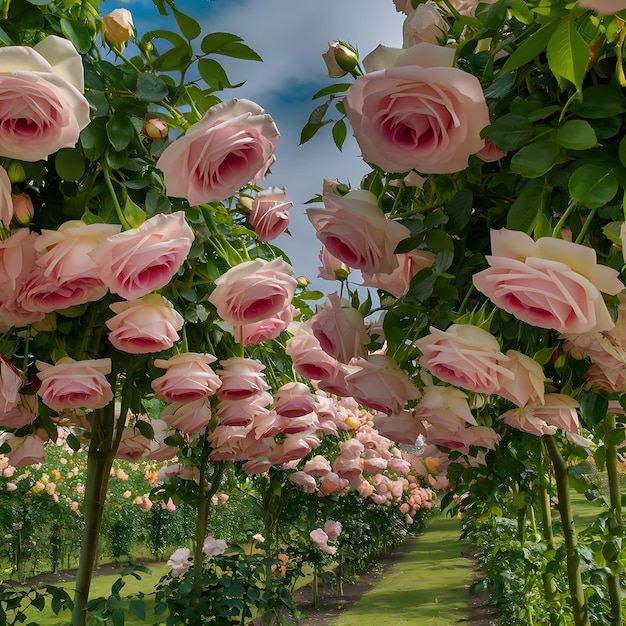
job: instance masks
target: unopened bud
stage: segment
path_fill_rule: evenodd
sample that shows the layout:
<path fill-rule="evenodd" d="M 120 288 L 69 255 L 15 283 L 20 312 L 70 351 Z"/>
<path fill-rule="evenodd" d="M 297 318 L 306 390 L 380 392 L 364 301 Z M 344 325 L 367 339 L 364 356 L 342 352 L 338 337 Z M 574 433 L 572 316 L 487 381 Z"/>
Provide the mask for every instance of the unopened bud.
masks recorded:
<path fill-rule="evenodd" d="M 349 44 L 338 41 L 329 45 L 328 49 L 322 56 L 327 67 L 329 77 L 334 78 L 339 78 L 356 69 L 358 62 L 358 53 L 356 49 Z"/>
<path fill-rule="evenodd" d="M 12 183 L 17 183 L 22 182 L 26 179 L 26 175 L 25 170 L 22 164 L 17 161 L 13 161 L 8 167 L 7 171 L 9 178 Z"/>
<path fill-rule="evenodd" d="M 150 117 L 145 120 L 142 129 L 142 133 L 147 137 L 154 140 L 163 139 L 168 135 L 169 128 L 166 122 L 157 117 Z"/>
<path fill-rule="evenodd" d="M 20 225 L 25 226 L 30 223 L 34 215 L 34 206 L 31 197 L 26 193 L 22 193 L 18 195 L 12 194 L 12 199 L 14 215 L 14 218 Z"/>
<path fill-rule="evenodd" d="M 134 27 L 132 15 L 128 9 L 120 8 L 114 10 L 109 14 L 102 17 L 104 37 L 111 43 L 119 45 L 127 42 L 132 36 L 134 32 Z"/>

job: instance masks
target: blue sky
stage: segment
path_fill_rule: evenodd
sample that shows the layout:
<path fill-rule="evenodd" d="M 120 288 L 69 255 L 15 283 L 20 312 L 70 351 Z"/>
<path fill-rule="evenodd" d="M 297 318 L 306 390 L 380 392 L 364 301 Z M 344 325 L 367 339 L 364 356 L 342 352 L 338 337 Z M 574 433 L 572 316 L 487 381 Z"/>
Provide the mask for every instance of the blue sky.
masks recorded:
<path fill-rule="evenodd" d="M 238 35 L 263 58 L 264 63 L 230 60 L 224 57 L 223 63 L 233 83 L 246 81 L 245 85 L 229 94 L 225 92 L 223 99 L 235 96 L 255 101 L 273 117 L 281 134 L 271 175 L 261 184 L 265 187 L 272 185 L 287 188 L 288 197 L 294 204 L 291 214 L 291 237 L 284 235 L 275 242 L 289 256 L 297 275 L 304 275 L 313 282 L 313 286 L 326 292 L 336 291 L 336 284 L 316 279 L 320 245 L 305 215 L 305 202 L 320 192 L 324 178 L 336 178 L 357 187 L 366 168 L 359 157 L 358 148 L 350 134 L 341 153 L 332 144 L 329 126 L 321 130 L 320 135 L 302 146 L 298 145 L 301 130 L 315 104 L 310 98 L 318 89 L 331 83 L 321 56 L 330 42 L 340 39 L 356 46 L 362 58 L 379 44 L 401 47 L 403 15 L 397 13 L 391 0 L 207 0 L 178 0 L 177 7 L 200 22 L 204 32 L 227 31 Z M 129 0 L 105 3 L 103 12 L 122 6 L 132 11 L 136 28 L 141 34 L 160 25 L 158 14 L 151 0 Z"/>

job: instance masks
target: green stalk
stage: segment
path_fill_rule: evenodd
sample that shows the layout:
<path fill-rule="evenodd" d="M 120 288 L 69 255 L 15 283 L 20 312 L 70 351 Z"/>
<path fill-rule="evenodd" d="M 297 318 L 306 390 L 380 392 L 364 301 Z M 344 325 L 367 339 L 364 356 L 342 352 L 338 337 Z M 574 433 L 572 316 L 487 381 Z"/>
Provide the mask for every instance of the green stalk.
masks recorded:
<path fill-rule="evenodd" d="M 567 571 L 571 605 L 573 610 L 574 626 L 590 626 L 589 611 L 583 588 L 580 567 L 580 559 L 577 547 L 577 538 L 573 516 L 573 511 L 569 495 L 569 485 L 567 467 L 559 449 L 554 435 L 544 435 L 543 437 L 553 466 L 558 496 L 558 508 L 560 513 L 566 550 Z"/>
<path fill-rule="evenodd" d="M 84 608 L 89 598 L 89 592 L 94 570 L 99 538 L 101 530 L 106 490 L 109 481 L 110 471 L 115 454 L 111 439 L 105 435 L 111 430 L 106 426 L 112 424 L 114 417 L 114 401 L 106 407 L 95 411 L 92 427 L 92 438 L 88 455 L 84 502 L 83 506 L 85 526 L 83 532 L 76 583 L 72 619 L 72 626 L 85 626 L 87 615 Z"/>
<path fill-rule="evenodd" d="M 606 470 L 608 479 L 610 508 L 615 520 L 614 528 L 610 526 L 610 536 L 621 536 L 622 518 L 621 493 L 617 463 L 617 446 L 609 442 L 609 437 L 604 437 Z M 607 577 L 607 585 L 609 594 L 611 611 L 610 622 L 611 626 L 622 626 L 623 618 L 620 578 L 623 569 L 617 559 L 606 562 L 612 572 Z M 616 419 L 614 414 L 608 414 L 605 420 L 605 428 L 607 433 L 616 428 Z"/>

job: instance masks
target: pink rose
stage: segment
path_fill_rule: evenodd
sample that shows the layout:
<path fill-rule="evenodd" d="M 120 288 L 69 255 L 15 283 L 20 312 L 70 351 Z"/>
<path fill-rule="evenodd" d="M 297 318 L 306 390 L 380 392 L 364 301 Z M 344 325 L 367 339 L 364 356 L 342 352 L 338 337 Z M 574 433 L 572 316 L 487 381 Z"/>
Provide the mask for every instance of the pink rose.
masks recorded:
<path fill-rule="evenodd" d="M 406 402 L 418 398 L 420 394 L 408 375 L 395 364 L 392 359 L 384 355 L 376 354 L 369 356 L 367 360 L 360 359 L 355 363 L 360 369 L 348 375 L 345 380 L 350 395 L 363 405 L 386 414 L 400 413 L 403 409 Z"/>
<path fill-rule="evenodd" d="M 193 353 L 188 352 L 176 355 L 167 360 L 155 359 L 155 367 L 167 370 L 164 375 L 153 380 L 151 385 L 157 397 L 166 402 L 187 402 L 213 395 L 221 385 L 221 380 L 209 365 L 217 359 L 213 355 Z"/>
<path fill-rule="evenodd" d="M 310 537 L 313 542 L 324 552 L 332 555 L 336 553 L 337 548 L 333 546 L 329 546 L 328 543 L 329 537 L 323 529 L 319 528 L 310 532 Z"/>
<path fill-rule="evenodd" d="M 495 393 L 509 400 L 520 407 L 524 406 L 530 403 L 536 404 L 543 403 L 545 375 L 542 366 L 533 359 L 517 351 L 510 350 L 505 353 L 510 360 L 508 367 L 513 374 L 513 379 L 504 383 L 504 385 Z"/>
<path fill-rule="evenodd" d="M 598 264 L 594 249 L 567 241 L 548 237 L 541 238 L 536 242 L 524 232 L 504 230 L 491 231 L 492 256 L 486 257 L 490 267 L 474 275 L 473 284 L 496 305 L 523 321 L 538 327 L 554 329 L 564 333 L 580 333 L 608 330 L 614 325 L 602 296 L 601 292 L 615 295 L 624 289 L 617 270 Z"/>
<path fill-rule="evenodd" d="M 216 306 L 218 315 L 227 322 L 234 326 L 254 323 L 273 316 L 288 306 L 295 292 L 296 282 L 292 276 L 293 270 L 281 257 L 268 262 L 261 259 L 252 260 L 233 267 L 215 281 L 216 287 L 209 297 L 209 301 Z"/>
<path fill-rule="evenodd" d="M 174 428 L 183 433 L 187 434 L 195 432 L 205 427 L 211 419 L 212 415 L 210 402 L 204 397 L 192 401 L 180 402 L 174 402 L 168 405 L 162 412 L 160 417 L 170 428 Z"/>
<path fill-rule="evenodd" d="M 56 36 L 49 36 L 32 48 L 25 46 L 9 46 L 0 48 L 0 155 L 25 161 L 38 161 L 64 147 L 74 147 L 78 140 L 80 131 L 89 124 L 89 104 L 83 94 L 84 89 L 82 60 L 70 41 Z"/>
<path fill-rule="evenodd" d="M 256 345 L 269 340 L 277 338 L 282 332 L 286 330 L 293 320 L 293 316 L 300 312 L 290 304 L 287 307 L 279 311 L 273 316 L 250 324 L 240 325 L 234 327 L 235 340 L 245 346 Z"/>
<path fill-rule="evenodd" d="M 323 350 L 339 361 L 346 364 L 350 362 L 352 358 L 366 357 L 368 353 L 369 336 L 366 331 L 363 316 L 345 300 L 340 298 L 337 293 L 329 294 L 323 306 L 316 308 L 316 314 L 310 319 L 310 326 L 313 333 L 320 343 Z"/>
<path fill-rule="evenodd" d="M 376 274 L 368 274 L 362 271 L 363 283 L 364 286 L 372 287 L 384 290 L 399 298 L 406 294 L 409 290 L 411 279 L 421 270 L 432 266 L 435 260 L 435 256 L 432 252 L 424 250 L 414 250 L 408 253 L 396 255 L 398 262 L 398 267 L 390 274 L 374 273 Z"/>
<path fill-rule="evenodd" d="M 164 462 L 177 457 L 178 447 L 166 444 L 165 439 L 172 433 L 169 426 L 163 419 L 155 419 L 151 421 L 154 434 L 154 438 L 150 442 L 150 449 L 145 455 L 146 459 L 159 462 Z"/>
<path fill-rule="evenodd" d="M 303 471 L 299 471 L 293 473 L 289 475 L 289 480 L 296 485 L 302 488 L 303 492 L 310 494 L 314 493 L 317 489 L 317 484 L 315 478 L 307 473 Z"/>
<path fill-rule="evenodd" d="M 28 274 L 35 265 L 36 259 L 35 243 L 40 235 L 31 232 L 27 229 L 19 228 L 7 238 L 0 241 L 0 301 L 4 304 L 15 299 L 18 291 Z"/>
<path fill-rule="evenodd" d="M 403 411 L 398 414 L 387 415 L 383 414 L 377 414 L 373 420 L 373 424 L 380 434 L 390 439 L 395 442 L 410 445 L 414 445 L 420 435 L 425 436 L 426 432 L 422 422 L 415 414 L 407 411 Z"/>
<path fill-rule="evenodd" d="M 110 290 L 126 299 L 133 299 L 141 297 L 168 284 L 184 262 L 190 250 L 194 237 L 193 232 L 186 221 L 184 212 L 180 211 L 172 214 L 159 214 L 149 219 L 139 227 L 110 236 L 90 255 L 100 269 L 100 277 Z"/>
<path fill-rule="evenodd" d="M 0 166 L 0 221 L 7 230 L 9 228 L 14 215 L 14 205 L 11 191 L 12 187 L 8 174 L 4 167 Z"/>
<path fill-rule="evenodd" d="M 623 0 L 579 0 L 578 6 L 585 9 L 589 9 L 595 11 L 600 14 L 613 14 L 626 9 L 626 2 Z"/>
<path fill-rule="evenodd" d="M 421 173 L 452 173 L 467 168 L 469 156 L 479 151 L 485 145 L 479 134 L 489 123 L 489 114 L 480 83 L 473 75 L 452 66 L 454 51 L 450 49 L 449 66 L 442 66 L 442 53 L 439 46 L 427 43 L 419 43 L 409 49 L 398 58 L 394 67 L 358 77 L 346 93 L 344 101 L 346 112 L 364 160 L 374 164 L 389 172 L 405 172 L 414 169 Z"/>
<path fill-rule="evenodd" d="M 387 218 L 378 205 L 376 196 L 371 192 L 363 190 L 354 190 L 343 196 L 332 193 L 323 194 L 324 208 L 310 208 L 306 210 L 307 216 L 315 229 L 317 238 L 324 244 L 330 254 L 355 269 L 359 269 L 371 274 L 380 273 L 389 274 L 399 265 L 394 251 L 399 243 L 410 235 L 409 230 L 398 222 Z"/>
<path fill-rule="evenodd" d="M 338 538 L 342 531 L 342 525 L 339 521 L 327 520 L 324 526 L 324 530 L 327 535 L 329 539 L 334 539 Z"/>
<path fill-rule="evenodd" d="M 220 362 L 221 368 L 217 370 L 217 374 L 221 377 L 222 384 L 217 391 L 217 395 L 220 400 L 238 400 L 251 399 L 252 397 L 265 391 L 269 386 L 265 381 L 265 376 L 262 372 L 265 367 L 261 362 L 253 359 L 237 357 L 232 357 Z"/>
<path fill-rule="evenodd" d="M 426 2 L 419 5 L 407 15 L 403 24 L 403 48 L 408 48 L 421 42 L 426 42 L 432 44 L 445 44 L 447 37 L 448 27 L 439 10 L 436 3 Z"/>
<path fill-rule="evenodd" d="M 351 269 L 343 262 L 332 255 L 324 245 L 319 253 L 318 257 L 322 265 L 318 267 L 318 277 L 327 280 L 335 281 L 339 279 L 339 276 L 347 277 Z"/>
<path fill-rule="evenodd" d="M 557 426 L 549 425 L 542 419 L 534 414 L 533 408 L 537 405 L 528 405 L 530 406 L 508 410 L 499 417 L 504 423 L 518 430 L 538 436 L 549 435 L 554 435 L 557 431 Z"/>
<path fill-rule="evenodd" d="M 60 360 L 54 366 L 37 360 L 36 364 L 39 371 L 37 375 L 42 384 L 37 392 L 44 404 L 56 411 L 61 411 L 65 409 L 80 408 L 98 409 L 107 405 L 114 399 L 111 387 L 106 375 L 111 373 L 111 359 L 97 359 L 78 361 L 66 357 Z"/>
<path fill-rule="evenodd" d="M 316 407 L 316 398 L 311 392 L 309 388 L 306 384 L 298 382 L 291 382 L 283 385 L 274 393 L 273 409 L 280 415 L 289 418 L 300 417 L 308 414 L 314 411 Z"/>
<path fill-rule="evenodd" d="M 185 574 L 191 565 L 191 561 L 190 550 L 187 548 L 179 548 L 171 555 L 167 563 L 172 569 L 172 576 L 180 578 Z"/>
<path fill-rule="evenodd" d="M 332 468 L 327 458 L 321 455 L 316 455 L 306 462 L 302 471 L 310 476 L 325 476 L 331 472 Z"/>
<path fill-rule="evenodd" d="M 495 393 L 508 381 L 513 380 L 513 374 L 509 367 L 510 359 L 502 353 L 497 339 L 487 331 L 470 324 L 453 324 L 444 332 L 433 327 L 430 328 L 430 334 L 416 341 L 415 345 L 422 353 L 419 363 L 439 379 L 475 392 L 487 394 Z"/>
<path fill-rule="evenodd" d="M 122 437 L 116 454 L 116 458 L 129 461 L 135 461 L 146 455 L 151 450 L 151 441 L 144 436 L 139 430 L 134 427 L 125 427 L 122 433 Z M 142 505 L 144 508 L 147 503 L 144 499 Z M 151 507 L 151 502 L 149 506 Z"/>
<path fill-rule="evenodd" d="M 12 194 L 12 198 L 14 218 L 17 223 L 21 225 L 29 225 L 34 215 L 34 208 L 32 200 L 29 194 L 25 193 L 21 193 L 19 194 Z"/>
<path fill-rule="evenodd" d="M 478 425 L 471 411 L 467 394 L 460 390 L 453 387 L 427 387 L 417 405 L 415 415 L 418 419 L 426 421 L 431 424 L 437 424 L 453 431 L 464 429 L 468 424 Z"/>
<path fill-rule="evenodd" d="M 9 412 L 17 407 L 19 400 L 19 392 L 23 385 L 23 381 L 20 371 L 4 356 L 0 354 L 0 416 Z"/>
<path fill-rule="evenodd" d="M 223 540 L 218 540 L 210 536 L 207 536 L 204 541 L 202 550 L 204 554 L 208 557 L 216 556 L 220 555 L 225 552 L 229 545 Z"/>
<path fill-rule="evenodd" d="M 413 11 L 412 0 L 393 0 L 396 10 L 396 12 L 406 13 L 407 15 Z"/>
<path fill-rule="evenodd" d="M 221 426 L 247 426 L 254 423 L 255 433 L 255 438 L 260 438 L 259 430 L 263 430 L 263 436 L 269 436 L 280 432 L 281 428 L 277 420 L 272 419 L 277 417 L 277 413 L 269 411 L 266 407 L 272 402 L 272 396 L 265 391 L 249 397 L 236 400 L 221 400 L 217 406 L 217 413 L 219 417 Z M 271 433 L 267 430 L 271 428 Z"/>
<path fill-rule="evenodd" d="M 202 119 L 163 151 L 156 165 L 163 172 L 167 195 L 186 198 L 192 206 L 225 199 L 233 195 L 243 186 L 260 182 L 273 160 L 273 155 L 279 135 L 273 120 L 256 104 L 246 99 L 235 99 L 212 106 Z"/>
<path fill-rule="evenodd" d="M 44 444 L 48 438 L 44 431 L 40 429 L 35 432 L 24 437 L 18 437 L 11 433 L 7 432 L 0 435 L 0 445 L 7 444 L 12 448 L 6 455 L 11 466 L 17 468 L 44 463 L 46 459 L 46 454 Z"/>
<path fill-rule="evenodd" d="M 19 394 L 17 404 L 7 412 L 0 414 L 0 425 L 9 428 L 18 429 L 33 423 L 38 413 L 38 400 L 36 395 Z M 0 395 L 4 394 L 0 390 Z"/>
<path fill-rule="evenodd" d="M 313 334 L 304 334 L 295 336 L 289 339 L 286 344 L 286 353 L 292 360 L 295 371 L 302 376 L 310 380 L 320 380 L 332 377 L 337 371 L 340 364 L 338 361 L 329 355 L 322 349 L 318 339 Z"/>
<path fill-rule="evenodd" d="M 495 162 L 504 157 L 507 153 L 499 148 L 495 143 L 488 138 L 486 138 L 484 147 L 476 153 L 476 156 L 480 158 L 483 162 L 490 163 Z"/>
<path fill-rule="evenodd" d="M 249 220 L 260 239 L 266 242 L 275 239 L 286 230 L 289 225 L 290 220 L 289 209 L 294 205 L 286 200 L 286 190 L 275 187 L 271 187 L 256 193 L 249 216 Z"/>
<path fill-rule="evenodd" d="M 184 320 L 168 300 L 157 294 L 150 294 L 141 298 L 126 302 L 119 302 L 111 304 L 110 309 L 117 314 L 105 323 L 110 330 L 109 341 L 119 350 L 133 354 L 143 354 L 170 349 L 179 338 L 178 332 L 183 326 Z"/>

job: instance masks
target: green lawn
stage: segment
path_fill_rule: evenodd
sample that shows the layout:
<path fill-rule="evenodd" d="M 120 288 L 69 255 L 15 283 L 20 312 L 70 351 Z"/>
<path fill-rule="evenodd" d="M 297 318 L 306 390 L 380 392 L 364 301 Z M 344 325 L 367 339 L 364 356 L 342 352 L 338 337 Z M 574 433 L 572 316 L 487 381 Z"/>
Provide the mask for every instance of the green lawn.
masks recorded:
<path fill-rule="evenodd" d="M 460 554 L 469 549 L 469 543 L 458 541 L 461 525 L 459 520 L 438 516 L 430 521 L 424 533 L 420 535 L 412 550 L 383 577 L 377 585 L 335 622 L 332 626 L 372 626 L 391 625 L 448 626 L 468 619 L 467 608 L 468 589 L 473 562 Z"/>

